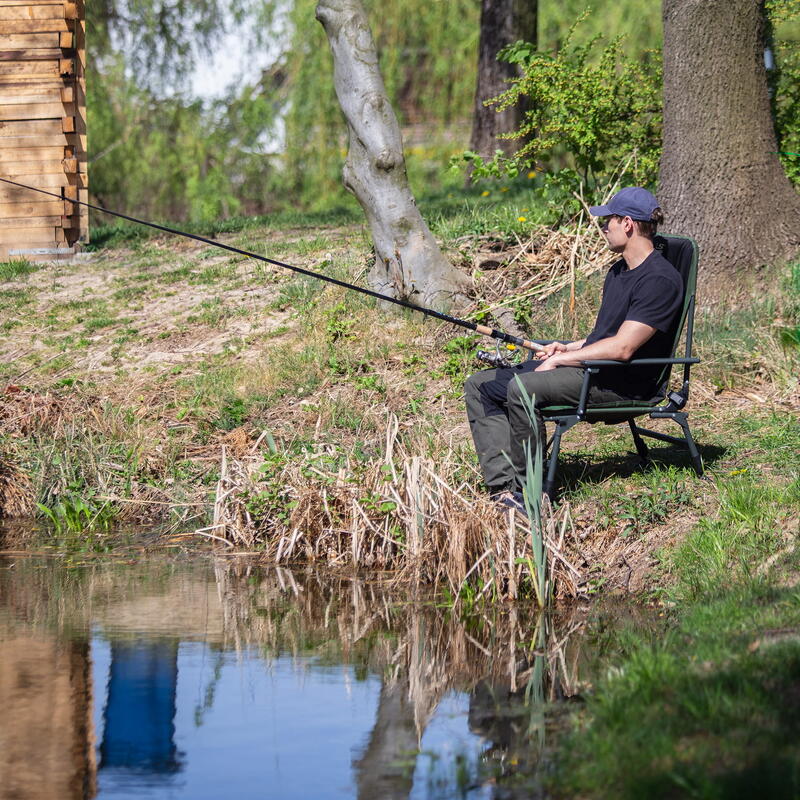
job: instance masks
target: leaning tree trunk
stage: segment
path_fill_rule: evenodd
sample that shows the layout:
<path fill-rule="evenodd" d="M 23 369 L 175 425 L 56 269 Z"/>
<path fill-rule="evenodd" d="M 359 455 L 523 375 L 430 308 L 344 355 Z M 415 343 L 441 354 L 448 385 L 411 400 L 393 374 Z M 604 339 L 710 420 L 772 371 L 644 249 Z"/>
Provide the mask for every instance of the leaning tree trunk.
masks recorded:
<path fill-rule="evenodd" d="M 501 135 L 516 130 L 521 122 L 523 107 L 520 103 L 500 111 L 484 103 L 508 89 L 510 80 L 520 75 L 518 65 L 497 61 L 497 54 L 502 48 L 519 40 L 537 43 L 538 0 L 481 0 L 481 11 L 477 77 L 470 148 L 485 160 L 491 159 L 498 148 L 508 155 L 513 154 L 523 143 L 519 140 L 500 139 Z"/>
<path fill-rule="evenodd" d="M 343 170 L 344 186 L 356 196 L 368 220 L 373 238 L 376 260 L 369 276 L 370 284 L 379 292 L 420 305 L 445 308 L 463 301 L 469 280 L 446 260 L 418 210 L 408 184 L 399 125 L 387 96 L 380 72 L 375 47 L 361 0 L 319 0 L 315 16 L 323 24 L 333 55 L 335 89 L 349 129 L 349 151 Z"/>
<path fill-rule="evenodd" d="M 779 161 L 771 116 L 764 57 L 765 25 L 762 0 L 663 0 L 664 42 L 664 146 L 660 169 L 659 197 L 670 232 L 693 234 L 700 244 L 702 256 L 702 291 L 711 300 L 738 293 L 746 284 L 744 270 L 780 261 L 800 249 L 800 197 L 786 176 Z"/>

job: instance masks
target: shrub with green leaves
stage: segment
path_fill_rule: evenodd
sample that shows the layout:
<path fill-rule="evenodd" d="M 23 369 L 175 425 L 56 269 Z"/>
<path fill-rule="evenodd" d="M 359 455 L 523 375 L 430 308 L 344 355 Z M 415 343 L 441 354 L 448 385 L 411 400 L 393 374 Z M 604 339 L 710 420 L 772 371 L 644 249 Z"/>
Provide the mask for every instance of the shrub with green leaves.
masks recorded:
<path fill-rule="evenodd" d="M 766 9 L 771 25 L 776 70 L 770 75 L 774 121 L 779 155 L 787 175 L 796 185 L 800 186 L 800 0 L 767 0 Z"/>
<path fill-rule="evenodd" d="M 475 176 L 514 175 L 535 165 L 547 171 L 544 189 L 549 198 L 563 202 L 580 180 L 592 187 L 621 172 L 624 180 L 652 186 L 656 178 L 661 147 L 661 88 L 662 76 L 660 54 L 652 50 L 639 60 L 630 59 L 622 49 L 622 36 L 602 46 L 602 36 L 595 36 L 584 44 L 574 44 L 576 28 L 588 17 L 588 10 L 573 25 L 560 49 L 554 52 L 539 52 L 532 43 L 518 42 L 501 51 L 500 58 L 520 66 L 523 75 L 495 100 L 498 110 L 521 104 L 525 109 L 521 126 L 507 137 L 521 140 L 522 146 L 513 156 L 506 157 L 499 150 L 492 162 L 484 163 L 475 153 L 465 152 L 464 158 L 475 165 Z"/>

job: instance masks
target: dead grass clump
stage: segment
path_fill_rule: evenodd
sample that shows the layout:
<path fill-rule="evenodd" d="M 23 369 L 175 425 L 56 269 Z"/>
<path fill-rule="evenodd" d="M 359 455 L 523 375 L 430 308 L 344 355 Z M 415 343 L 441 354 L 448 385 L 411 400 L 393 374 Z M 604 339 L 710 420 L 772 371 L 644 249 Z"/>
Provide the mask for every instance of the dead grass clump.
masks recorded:
<path fill-rule="evenodd" d="M 224 445 L 212 524 L 196 532 L 227 546 L 262 549 L 265 559 L 276 564 L 315 563 L 338 569 L 391 570 L 395 581 L 416 584 L 447 584 L 453 597 L 493 596 L 514 598 L 529 593 L 534 564 L 530 523 L 524 517 L 505 515 L 484 495 L 457 479 L 457 463 L 451 451 L 435 461 L 399 440 L 397 417 L 389 416 L 382 456 L 362 465 L 351 455 L 336 460 L 326 447 L 290 459 L 275 450 L 268 454 L 253 452 L 246 458 L 232 458 Z M 574 535 L 567 505 L 555 512 L 545 500 L 543 507 L 544 535 L 549 554 L 549 580 L 556 596 L 575 596 L 583 582 L 581 573 L 566 557 L 567 538 Z"/>
<path fill-rule="evenodd" d="M 32 486 L 30 478 L 8 455 L 0 453 L 0 517 L 19 517 L 28 515 L 32 513 L 34 504 Z"/>
<path fill-rule="evenodd" d="M 608 249 L 595 224 L 584 224 L 582 214 L 575 225 L 554 230 L 543 227 L 537 230 L 525 241 L 518 240 L 516 247 L 509 250 L 506 245 L 501 258 L 497 251 L 497 244 L 489 237 L 482 237 L 473 256 L 474 270 L 480 276 L 475 278 L 475 292 L 480 304 L 480 310 L 493 312 L 500 319 L 509 314 L 509 306 L 522 301 L 541 301 L 566 288 L 570 289 L 569 312 L 574 313 L 576 301 L 575 291 L 576 283 L 610 266 L 618 257 Z"/>
<path fill-rule="evenodd" d="M 10 384 L 0 396 L 0 431 L 11 436 L 25 436 L 32 432 L 46 428 L 55 431 L 62 425 L 67 411 L 68 402 L 49 393 L 42 394 L 24 389 Z"/>

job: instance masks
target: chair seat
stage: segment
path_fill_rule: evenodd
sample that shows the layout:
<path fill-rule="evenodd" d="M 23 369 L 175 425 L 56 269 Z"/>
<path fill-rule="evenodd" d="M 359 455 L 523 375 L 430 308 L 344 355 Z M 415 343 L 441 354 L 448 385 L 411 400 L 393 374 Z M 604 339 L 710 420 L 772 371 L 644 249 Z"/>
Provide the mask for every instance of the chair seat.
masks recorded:
<path fill-rule="evenodd" d="M 663 402 L 664 398 L 658 398 L 654 400 L 642 401 L 629 400 L 594 404 L 587 406 L 584 414 L 585 418 L 611 412 L 618 414 L 641 414 L 649 412 Z M 551 405 L 538 409 L 544 418 L 550 417 L 577 414 L 577 405 Z"/>

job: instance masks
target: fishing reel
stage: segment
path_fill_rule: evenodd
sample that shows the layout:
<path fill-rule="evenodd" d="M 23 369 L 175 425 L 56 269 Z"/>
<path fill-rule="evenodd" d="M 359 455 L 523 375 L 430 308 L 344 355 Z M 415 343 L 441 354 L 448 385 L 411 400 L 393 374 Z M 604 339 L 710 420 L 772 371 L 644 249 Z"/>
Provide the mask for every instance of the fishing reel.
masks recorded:
<path fill-rule="evenodd" d="M 477 360 L 494 368 L 512 368 L 519 359 L 510 360 L 507 355 L 512 352 L 516 354 L 519 349 L 516 345 L 498 342 L 494 353 L 482 350 L 477 351 L 476 356 Z M 503 353 L 504 350 L 509 353 Z"/>

